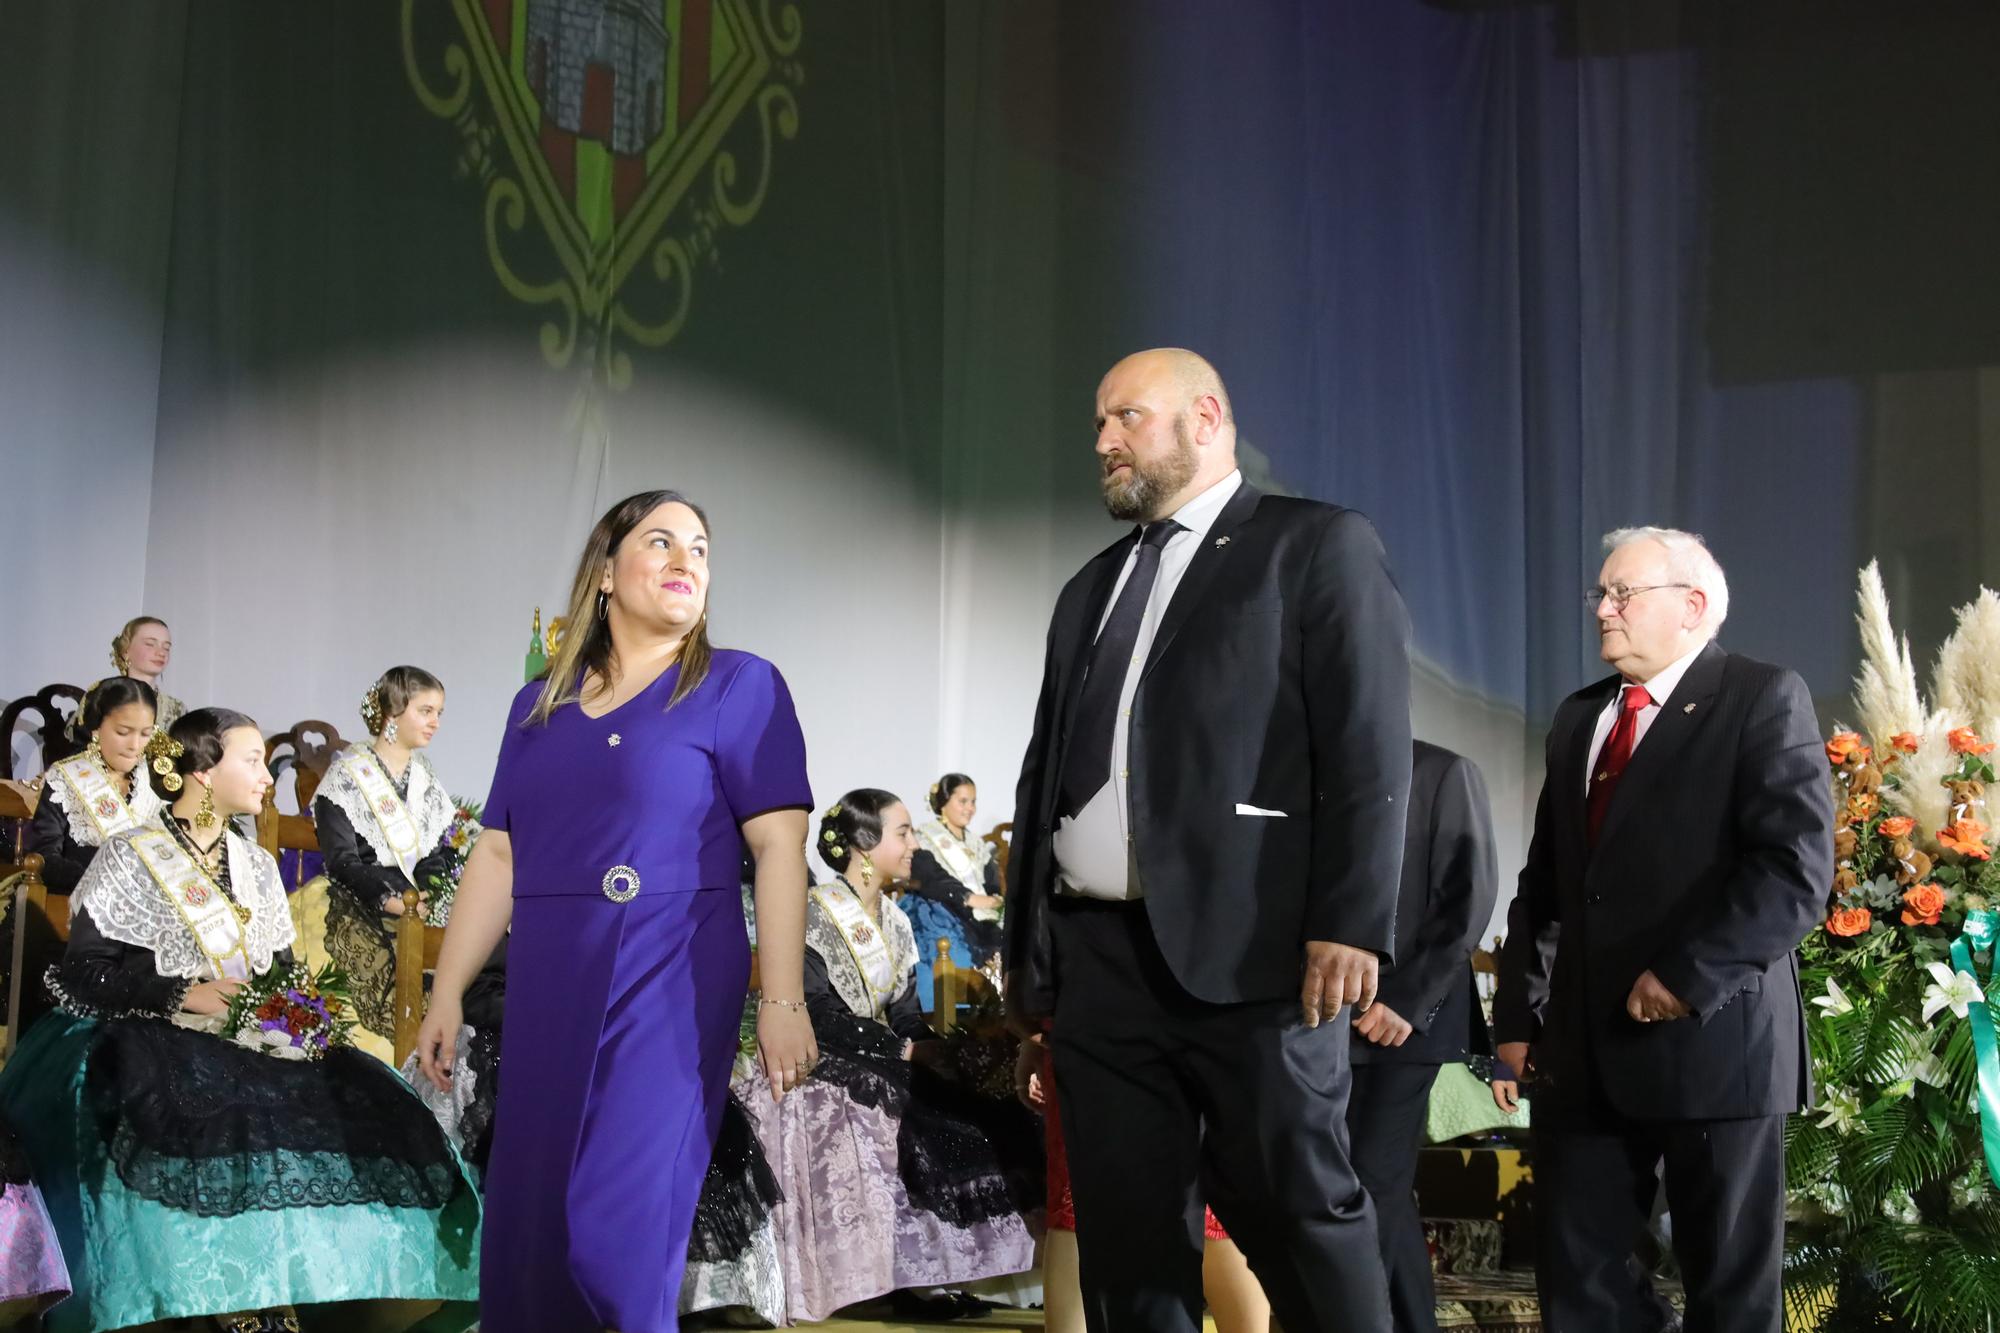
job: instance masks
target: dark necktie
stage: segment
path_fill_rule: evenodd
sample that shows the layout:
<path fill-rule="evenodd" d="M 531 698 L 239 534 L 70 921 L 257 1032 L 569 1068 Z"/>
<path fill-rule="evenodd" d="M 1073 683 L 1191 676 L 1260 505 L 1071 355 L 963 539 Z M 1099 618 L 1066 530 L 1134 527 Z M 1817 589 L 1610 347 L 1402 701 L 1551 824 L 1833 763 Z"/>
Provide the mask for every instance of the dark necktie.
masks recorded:
<path fill-rule="evenodd" d="M 1131 571 L 1093 646 L 1083 688 L 1071 725 L 1064 758 L 1058 815 L 1072 818 L 1109 780 L 1112 740 L 1122 689 L 1129 670 L 1146 608 L 1157 578 L 1162 548 L 1182 526 L 1169 518 L 1144 527 Z"/>
<path fill-rule="evenodd" d="M 1654 702 L 1644 687 L 1628 685 L 1624 687 L 1619 714 L 1600 751 L 1588 790 L 1587 811 L 1589 843 L 1594 848 L 1613 794 L 1631 757 L 1635 743 L 1639 712 Z"/>

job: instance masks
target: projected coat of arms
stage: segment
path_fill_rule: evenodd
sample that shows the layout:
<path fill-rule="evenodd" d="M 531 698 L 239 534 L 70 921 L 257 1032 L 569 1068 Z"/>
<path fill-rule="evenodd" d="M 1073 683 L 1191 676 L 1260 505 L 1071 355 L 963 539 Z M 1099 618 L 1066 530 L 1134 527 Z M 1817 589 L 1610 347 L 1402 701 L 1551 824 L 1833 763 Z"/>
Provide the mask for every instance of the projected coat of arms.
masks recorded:
<path fill-rule="evenodd" d="M 777 142 L 797 136 L 802 24 L 796 5 L 749 0 L 403 0 L 400 28 L 405 68 L 418 100 L 460 133 L 457 173 L 483 190 L 484 239 L 494 273 L 506 292 L 529 305 L 551 307 L 539 333 L 542 352 L 554 368 L 584 362 L 614 388 L 631 383 L 628 346 L 663 347 L 684 328 L 694 304 L 698 270 L 720 273 L 720 238 L 756 217 L 769 188 Z"/>

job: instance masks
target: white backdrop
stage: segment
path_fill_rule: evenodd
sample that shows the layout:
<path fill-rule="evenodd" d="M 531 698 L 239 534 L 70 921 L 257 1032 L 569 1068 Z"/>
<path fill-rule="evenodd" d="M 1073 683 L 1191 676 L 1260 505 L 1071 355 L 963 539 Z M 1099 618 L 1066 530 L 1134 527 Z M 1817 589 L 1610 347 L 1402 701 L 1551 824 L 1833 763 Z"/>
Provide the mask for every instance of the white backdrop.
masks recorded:
<path fill-rule="evenodd" d="M 161 439 L 155 459 L 136 430 L 101 465 L 116 477 L 151 476 L 143 502 L 125 487 L 101 491 L 99 518 L 147 536 L 144 558 L 108 559 L 103 586 L 37 577 L 12 623 L 49 627 L 9 643 L 0 695 L 101 675 L 109 635 L 138 606 L 171 622 L 176 647 L 166 686 L 191 704 L 220 703 L 249 712 L 271 733 L 311 716 L 358 736 L 357 700 L 380 669 L 405 660 L 431 669 L 447 682 L 447 718 L 431 756 L 454 793 L 483 799 L 508 702 L 519 685 L 532 610 L 558 615 L 581 538 L 600 510 L 628 492 L 667 484 L 705 504 L 714 530 L 712 616 L 717 642 L 771 657 L 790 680 L 807 734 L 813 792 L 822 807 L 853 785 L 884 785 L 916 805 L 941 771 L 966 770 L 982 784 L 981 828 L 1007 818 L 1039 681 L 1044 627 L 1058 587 L 1086 557 L 1118 534 L 1092 497 L 1088 434 L 1009 453 L 951 450 L 944 509 L 853 441 L 686 375 L 642 386 L 613 404 L 614 440 L 564 444 L 567 403 L 533 390 L 545 380 L 513 374 L 490 348 L 336 368 L 277 391 L 215 403 L 200 434 Z M 1492 785 L 1503 867 L 1518 867 L 1529 784 L 1521 721 L 1419 666 L 1415 710 L 1418 733 L 1474 756 Z M 1007 500 L 982 503 L 984 486 Z"/>

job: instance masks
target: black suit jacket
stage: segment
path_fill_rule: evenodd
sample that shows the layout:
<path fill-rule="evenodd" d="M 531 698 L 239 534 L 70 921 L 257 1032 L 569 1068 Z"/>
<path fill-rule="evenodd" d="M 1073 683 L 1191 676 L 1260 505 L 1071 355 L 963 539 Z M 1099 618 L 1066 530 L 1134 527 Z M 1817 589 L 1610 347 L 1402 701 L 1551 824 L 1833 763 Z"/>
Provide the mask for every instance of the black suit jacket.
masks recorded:
<path fill-rule="evenodd" d="M 1222 1004 L 1296 995 L 1304 941 L 1324 939 L 1392 955 L 1411 748 L 1407 616 L 1373 525 L 1357 513 L 1319 502 L 1263 495 L 1244 482 L 1201 541 L 1161 620 L 1133 702 L 1129 734 L 1131 823 L 1148 920 L 1178 983 L 1197 998 Z M 1049 1015 L 1058 985 L 1050 946 L 1049 901 L 1057 877 L 1052 840 L 1065 741 L 1097 627 L 1136 532 L 1101 552 L 1064 587 L 1051 620 L 1035 726 L 1017 791 L 1009 869 L 1008 988 L 1012 1011 L 1025 1018 Z M 1238 804 L 1285 812 L 1282 818 L 1238 814 Z"/>
<path fill-rule="evenodd" d="M 1414 746 L 1406 832 L 1396 912 L 1397 959 L 1382 970 L 1377 998 L 1414 1027 L 1401 1047 L 1379 1046 L 1356 1036 L 1350 1049 L 1353 1063 L 1445 1063 L 1467 1055 L 1473 1024 L 1474 985 L 1469 960 L 1491 915 L 1497 892 L 1497 869 L 1487 790 L 1476 764 L 1448 750 L 1418 740 Z"/>
<path fill-rule="evenodd" d="M 1585 1111 L 1593 1085 L 1623 1115 L 1652 1119 L 1721 1119 L 1789 1113 L 1805 1105 L 1811 1093 L 1795 949 L 1821 917 L 1833 872 L 1831 783 L 1807 687 L 1795 673 L 1710 646 L 1695 659 L 1643 738 L 1613 795 L 1594 853 L 1587 846 L 1585 772 L 1597 718 L 1620 684 L 1613 676 L 1571 696 L 1558 707 L 1547 744 L 1547 773 L 1528 856 L 1509 918 L 1495 1017 L 1497 1040 L 1534 1042 L 1536 1119 Z M 1641 1025 L 1624 1011 L 1631 986 L 1648 968 L 1694 1012 L 1689 1018 Z"/>

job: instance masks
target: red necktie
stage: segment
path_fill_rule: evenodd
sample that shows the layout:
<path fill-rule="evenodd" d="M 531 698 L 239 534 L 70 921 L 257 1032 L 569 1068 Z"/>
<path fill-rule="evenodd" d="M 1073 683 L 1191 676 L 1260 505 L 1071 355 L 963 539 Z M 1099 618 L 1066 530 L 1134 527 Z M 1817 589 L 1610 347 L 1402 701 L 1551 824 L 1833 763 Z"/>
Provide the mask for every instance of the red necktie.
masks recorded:
<path fill-rule="evenodd" d="M 1589 842 L 1594 847 L 1613 793 L 1630 759 L 1634 747 L 1639 712 L 1654 702 L 1644 687 L 1629 685 L 1624 687 L 1620 710 L 1598 756 L 1588 789 L 1587 810 Z"/>

